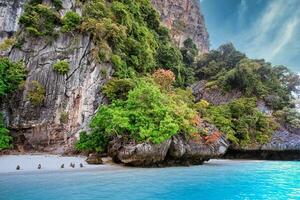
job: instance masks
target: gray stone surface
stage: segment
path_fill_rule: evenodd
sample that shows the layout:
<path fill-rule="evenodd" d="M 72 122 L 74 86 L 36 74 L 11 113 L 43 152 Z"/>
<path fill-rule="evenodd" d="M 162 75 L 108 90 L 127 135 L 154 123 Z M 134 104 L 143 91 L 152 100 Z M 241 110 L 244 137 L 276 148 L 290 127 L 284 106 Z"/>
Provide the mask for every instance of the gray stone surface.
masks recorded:
<path fill-rule="evenodd" d="M 45 38 L 43 39 L 26 36 L 25 41 L 21 49 L 13 48 L 5 52 L 1 52 L 1 55 L 5 55 L 16 61 L 24 61 L 26 67 L 28 72 L 28 76 L 23 88 L 2 102 L 1 109 L 5 116 L 5 120 L 10 129 L 12 134 L 17 137 L 17 148 L 26 151 L 27 148 L 42 151 L 46 151 L 54 153 L 64 153 L 72 150 L 74 142 L 80 131 L 88 129 L 88 125 L 92 117 L 95 113 L 99 105 L 105 101 L 100 89 L 103 84 L 109 79 L 113 71 L 111 65 L 107 64 L 97 64 L 92 55 L 93 45 L 91 38 L 87 35 L 75 34 L 76 35 L 60 34 L 57 38 L 53 39 Z M 169 15 L 173 18 L 179 16 L 183 8 L 187 8 L 184 12 L 184 18 L 190 25 L 181 33 L 180 41 L 188 37 L 192 37 L 203 52 L 208 51 L 208 36 L 204 24 L 203 17 L 200 13 L 199 7 L 191 1 L 184 2 L 178 1 L 171 1 L 164 5 L 160 5 L 157 0 L 157 8 L 161 8 L 165 11 L 161 14 L 163 19 Z M 4 39 L 11 36 L 20 29 L 18 22 L 19 17 L 23 11 L 26 0 L 0 0 L 0 43 Z M 32 81 L 37 81 L 46 89 L 46 96 L 45 100 L 41 106 L 34 106 L 28 99 L 28 93 L 30 89 Z M 53 65 L 60 60 L 64 60 L 70 63 L 70 72 L 66 75 L 60 75 L 53 70 Z M 63 0 L 63 9 L 59 11 L 61 15 L 72 9 L 81 14 L 81 8 L 76 6 L 76 0 Z M 60 122 L 60 116 L 67 113 L 67 122 L 63 123 Z M 50 4 L 50 0 L 44 0 L 44 3 Z M 178 10 L 177 6 L 182 6 Z"/>
<path fill-rule="evenodd" d="M 18 23 L 18 19 L 23 11 L 23 7 L 26 0 L 0 0 L 0 42 L 5 38 L 12 35 L 13 33 L 17 31 L 19 27 Z"/>
<path fill-rule="evenodd" d="M 152 0 L 153 4 L 159 12 L 162 20 L 165 25 L 170 29 L 171 29 L 171 33 L 172 37 L 176 44 L 182 46 L 184 41 L 188 38 L 191 38 L 197 46 L 199 50 L 199 53 L 205 53 L 209 51 L 209 37 L 208 33 L 206 29 L 204 18 L 201 12 L 199 1 L 195 0 Z"/>
<path fill-rule="evenodd" d="M 109 144 L 109 155 L 117 162 L 123 163 L 127 165 L 136 166 L 163 166 L 184 165 L 188 165 L 201 164 L 206 161 L 212 158 L 217 158 L 223 155 L 226 151 L 229 146 L 228 140 L 222 135 L 215 140 L 209 142 L 203 137 L 194 138 L 192 137 L 187 137 L 183 135 L 177 135 L 168 140 L 163 143 L 159 144 L 155 144 L 148 142 L 141 143 L 137 143 L 133 141 L 127 141 L 123 138 L 117 138 Z M 218 131 L 215 127 L 205 122 L 203 124 L 206 129 L 208 129 L 208 135 L 211 135 Z"/>
<path fill-rule="evenodd" d="M 24 144 L 26 147 L 41 151 L 47 151 L 55 153 L 64 153 L 72 150 L 74 142 L 79 131 L 88 129 L 88 125 L 92 117 L 100 104 L 104 102 L 104 98 L 100 91 L 101 86 L 108 80 L 113 71 L 110 64 L 98 64 L 92 55 L 93 43 L 88 35 L 76 34 L 61 34 L 56 38 L 37 38 L 29 36 L 25 36 L 25 42 L 20 49 L 14 48 L 9 50 L 4 54 L 14 61 L 23 61 L 27 70 L 27 79 L 22 89 L 2 102 L 2 112 L 4 113 L 6 122 L 11 131 L 12 135 L 16 136 L 19 143 Z M 24 0 L 14 1 L 0 0 L 0 7 L 1 11 L 0 22 L 0 32 L 4 32 L 3 36 L 7 36 L 18 29 L 17 22 L 24 4 Z M 46 94 L 44 102 L 39 106 L 34 106 L 28 99 L 28 93 L 31 88 L 31 81 L 37 81 L 46 89 Z M 69 72 L 65 75 L 61 75 L 53 70 L 53 65 L 60 60 L 64 60 L 68 62 L 70 66 Z M 74 8 L 75 0 L 66 0 L 62 2 L 64 7 L 60 12 L 63 13 L 72 8 Z M 62 123 L 60 119 L 63 114 L 67 116 L 66 122 Z M 81 12 L 76 8 L 79 13 Z"/>

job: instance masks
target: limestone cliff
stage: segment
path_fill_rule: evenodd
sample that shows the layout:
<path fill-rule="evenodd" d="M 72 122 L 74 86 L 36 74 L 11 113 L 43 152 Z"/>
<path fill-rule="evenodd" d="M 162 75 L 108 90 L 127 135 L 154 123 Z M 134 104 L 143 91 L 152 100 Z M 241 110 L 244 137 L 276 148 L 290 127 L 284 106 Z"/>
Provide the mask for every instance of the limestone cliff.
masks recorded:
<path fill-rule="evenodd" d="M 191 38 L 197 46 L 200 53 L 204 53 L 209 51 L 209 36 L 205 26 L 204 16 L 201 13 L 199 1 L 195 0 L 152 0 L 153 4 L 159 12 L 161 16 L 163 22 L 171 31 L 172 36 L 177 45 L 182 46 L 183 42 L 188 38 Z"/>
<path fill-rule="evenodd" d="M 19 18 L 23 10 L 23 7 L 26 1 L 27 0 L 1 0 L 0 3 L 0 41 L 1 41 L 5 38 L 13 35 L 15 31 L 19 28 L 18 22 L 18 18 Z"/>
<path fill-rule="evenodd" d="M 17 147 L 21 150 L 27 147 L 31 149 L 56 153 L 62 153 L 72 150 L 73 144 L 79 132 L 88 128 L 90 120 L 96 111 L 99 105 L 104 102 L 104 98 L 101 92 L 101 87 L 110 77 L 113 71 L 110 64 L 100 64 L 94 60 L 92 55 L 93 47 L 93 43 L 89 35 L 60 33 L 56 38 L 50 41 L 45 38 L 26 37 L 24 42 L 21 47 L 9 49 L 1 54 L 9 57 L 13 61 L 24 61 L 28 74 L 24 87 L 13 95 L 1 102 L 1 112 L 4 113 L 5 121 L 11 131 L 11 133 L 17 140 Z M 188 37 L 192 38 L 202 52 L 208 51 L 208 35 L 205 28 L 203 17 L 200 12 L 199 6 L 193 1 L 164 1 L 165 3 L 154 1 L 152 2 L 160 12 L 163 20 L 168 27 L 172 29 L 174 39 L 180 44 Z M 0 42 L 6 38 L 16 34 L 23 34 L 19 26 L 18 20 L 24 10 L 24 6 L 27 0 L 0 0 Z M 28 94 L 31 89 L 33 81 L 38 81 L 45 90 L 46 94 L 45 99 L 42 105 L 38 106 L 33 105 L 28 99 Z M 60 75 L 53 70 L 53 65 L 59 60 L 66 60 L 70 65 L 70 70 L 68 74 L 64 75 Z M 76 5 L 76 0 L 62 0 L 62 9 L 59 11 L 62 16 L 67 10 L 76 10 L 77 13 L 81 13 L 81 7 Z M 183 25 L 179 32 L 175 32 L 179 25 Z M 49 3 L 51 0 L 44 0 L 44 3 Z"/>
<path fill-rule="evenodd" d="M 21 144 L 28 148 L 43 151 L 50 151 L 56 153 L 62 153 L 72 149 L 76 134 L 80 131 L 88 128 L 89 121 L 94 114 L 99 105 L 103 102 L 103 97 L 100 92 L 101 86 L 105 83 L 112 71 L 110 64 L 98 64 L 91 54 L 93 47 L 90 36 L 84 35 L 60 34 L 58 37 L 50 41 L 45 38 L 41 38 L 27 37 L 21 48 L 12 48 L 4 53 L 13 61 L 24 61 L 28 73 L 26 81 L 23 88 L 12 96 L 2 102 L 2 110 L 9 128 L 11 129 L 11 134 L 17 138 L 17 143 Z M 18 21 L 24 4 L 24 0 L 16 1 L 0 0 L 1 19 L 0 26 L 1 38 L 11 35 L 18 30 Z M 28 95 L 33 81 L 38 81 L 45 90 L 45 99 L 42 105 L 36 106 L 31 103 L 28 99 Z M 53 65 L 59 60 L 66 60 L 70 65 L 70 69 L 68 74 L 64 75 L 60 75 L 53 70 Z M 75 5 L 75 1 L 63 1 L 63 7 L 62 13 L 71 8 Z"/>

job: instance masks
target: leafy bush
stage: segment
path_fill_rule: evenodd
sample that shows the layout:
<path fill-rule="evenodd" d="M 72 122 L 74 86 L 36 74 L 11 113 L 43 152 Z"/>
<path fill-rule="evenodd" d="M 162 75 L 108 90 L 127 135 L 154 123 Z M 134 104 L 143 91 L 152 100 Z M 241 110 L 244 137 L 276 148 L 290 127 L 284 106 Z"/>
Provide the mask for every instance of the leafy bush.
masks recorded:
<path fill-rule="evenodd" d="M 296 85 L 300 83 L 300 77 L 283 66 L 273 67 L 268 63 L 263 60 L 257 60 L 249 59 L 243 54 L 237 51 L 231 43 L 226 45 L 222 45 L 218 50 L 214 50 L 209 53 L 202 56 L 197 63 L 196 75 L 198 79 L 203 79 L 215 84 L 216 87 L 223 88 L 225 92 L 233 89 L 237 89 L 243 92 L 245 96 L 249 97 L 254 96 L 263 99 L 274 109 L 282 109 L 290 104 L 291 96 L 291 91 L 295 89 Z"/>
<path fill-rule="evenodd" d="M 180 91 L 168 91 L 160 88 L 151 77 L 136 79 L 134 85 L 131 81 L 125 80 L 115 80 L 109 84 L 109 88 L 113 88 L 111 91 L 114 101 L 109 105 L 104 105 L 100 107 L 98 112 L 93 119 L 91 124 L 92 132 L 91 136 L 86 136 L 78 142 L 83 146 L 92 146 L 93 141 L 89 141 L 91 137 L 95 137 L 105 139 L 100 149 L 105 149 L 105 142 L 109 141 L 110 138 L 117 136 L 122 136 L 140 142 L 146 141 L 156 143 L 160 143 L 179 133 L 184 133 L 188 135 L 197 131 L 196 125 L 194 120 L 197 114 L 189 105 L 190 99 L 187 99 L 187 93 Z M 124 81 L 128 83 L 125 92 L 121 91 L 121 99 L 116 99 L 116 94 L 120 94 L 119 91 L 115 92 L 116 85 Z M 132 87 L 132 89 L 128 92 L 126 91 Z"/>
<path fill-rule="evenodd" d="M 158 14 L 151 4 L 150 0 L 136 1 L 129 1 L 119 0 L 109 3 L 104 0 L 91 0 L 84 4 L 83 15 L 82 31 L 91 33 L 96 44 L 97 55 L 99 56 L 101 61 L 106 61 L 109 57 L 115 68 L 115 76 L 119 78 L 133 78 L 138 74 L 142 74 L 151 73 L 155 70 L 157 66 L 173 70 L 177 76 L 180 72 L 181 56 L 179 49 L 171 45 L 169 34 L 167 29 L 161 26 Z M 103 51 L 102 44 L 106 44 L 110 47 Z"/>
<path fill-rule="evenodd" d="M 189 38 L 184 41 L 184 46 L 180 49 L 183 59 L 183 63 L 188 67 L 193 67 L 194 63 L 195 63 L 195 59 L 198 54 L 198 50 L 196 45 L 194 44 L 192 39 L 190 38 Z"/>
<path fill-rule="evenodd" d="M 56 7 L 54 8 L 58 10 L 62 9 L 63 5 L 62 7 L 62 1 L 60 0 L 52 0 L 53 6 Z"/>
<path fill-rule="evenodd" d="M 12 47 L 12 46 L 16 44 L 16 39 L 14 38 L 7 38 L 3 40 L 1 44 L 0 42 L 0 51 L 5 51 Z"/>
<path fill-rule="evenodd" d="M 44 87 L 37 81 L 32 81 L 30 85 L 30 90 L 28 92 L 27 97 L 30 102 L 34 105 L 37 106 L 41 106 L 43 103 L 46 97 L 46 92 Z"/>
<path fill-rule="evenodd" d="M 55 33 L 55 27 L 61 23 L 60 18 L 58 13 L 46 5 L 42 4 L 27 4 L 25 8 L 25 10 L 22 16 L 20 17 L 19 22 L 25 27 L 27 32 L 34 35 L 35 36 L 53 36 Z"/>
<path fill-rule="evenodd" d="M 172 86 L 175 81 L 175 77 L 174 73 L 170 70 L 159 69 L 154 72 L 153 77 L 154 81 L 158 84 L 164 89 L 167 90 L 171 90 L 172 88 Z"/>
<path fill-rule="evenodd" d="M 279 121 L 282 124 L 289 127 L 296 129 L 300 129 L 300 113 L 295 109 L 286 107 L 283 109 L 275 112 L 274 115 Z"/>
<path fill-rule="evenodd" d="M 68 73 L 70 68 L 69 65 L 69 63 L 65 61 L 59 61 L 53 65 L 53 69 L 58 73 L 62 75 L 64 75 Z"/>
<path fill-rule="evenodd" d="M 80 15 L 75 12 L 71 11 L 68 11 L 64 16 L 62 19 L 62 25 L 63 23 L 62 30 L 64 32 L 68 32 L 76 30 L 79 26 L 81 22 L 81 18 Z"/>
<path fill-rule="evenodd" d="M 68 122 L 69 118 L 69 113 L 67 112 L 62 112 L 60 115 L 60 119 L 59 119 L 61 124 L 66 124 Z"/>
<path fill-rule="evenodd" d="M 105 94 L 111 101 L 119 99 L 120 100 L 126 100 L 127 98 L 128 92 L 134 88 L 135 84 L 132 79 L 120 79 L 114 78 L 109 81 L 108 82 L 102 89 L 103 94 Z"/>
<path fill-rule="evenodd" d="M 234 101 L 228 104 L 219 106 L 211 106 L 204 112 L 204 116 L 218 127 L 220 131 L 226 134 L 230 141 L 237 145 L 247 145 L 253 143 L 263 143 L 267 142 L 274 131 L 277 127 L 276 123 L 269 117 L 260 112 L 256 107 L 256 103 L 255 99 L 251 98 L 243 98 Z"/>
<path fill-rule="evenodd" d="M 96 132 L 90 133 L 92 134 L 88 134 L 85 132 L 81 132 L 80 135 L 80 140 L 75 144 L 75 148 L 79 151 L 86 152 L 101 152 L 105 151 L 108 141 L 108 140 L 109 139 L 105 138 L 105 134 L 100 134 Z"/>
<path fill-rule="evenodd" d="M 4 58 L 0 58 L 0 98 L 18 89 L 19 86 L 21 82 L 25 80 L 26 76 L 26 71 L 22 63 L 20 62 L 13 62 L 7 58 L 3 57 Z"/>
<path fill-rule="evenodd" d="M 1 113 L 0 114 L 0 151 L 4 149 L 10 148 L 12 146 L 11 144 L 12 138 L 9 134 L 9 130 L 7 128 L 6 129 L 4 124 L 3 121 L 3 117 Z"/>

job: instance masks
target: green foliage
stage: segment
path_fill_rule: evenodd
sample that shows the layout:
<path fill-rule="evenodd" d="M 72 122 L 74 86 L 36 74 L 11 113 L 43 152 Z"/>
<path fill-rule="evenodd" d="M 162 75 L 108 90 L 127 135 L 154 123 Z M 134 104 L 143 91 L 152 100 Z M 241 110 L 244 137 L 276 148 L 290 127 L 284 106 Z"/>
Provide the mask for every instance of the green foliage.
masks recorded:
<path fill-rule="evenodd" d="M 81 22 L 81 16 L 75 12 L 71 11 L 68 11 L 64 16 L 62 19 L 62 25 L 63 23 L 62 30 L 64 32 L 70 32 L 76 30 L 79 26 Z"/>
<path fill-rule="evenodd" d="M 207 79 L 212 78 L 218 75 L 218 73 L 223 73 L 235 67 L 242 59 L 246 58 L 246 56 L 240 52 L 236 50 L 232 43 L 228 44 L 227 44 L 220 46 L 218 50 L 213 50 L 206 54 L 202 55 L 198 61 L 197 64 L 196 77 L 200 79 Z M 210 62 L 213 62 L 217 64 L 217 65 L 214 64 L 212 68 Z"/>
<path fill-rule="evenodd" d="M 64 75 L 68 73 L 70 68 L 69 65 L 69 63 L 65 61 L 59 61 L 53 65 L 53 69 L 58 73 L 62 75 Z"/>
<path fill-rule="evenodd" d="M 62 7 L 62 1 L 60 0 L 52 0 L 53 6 L 54 6 L 56 10 L 58 10 L 62 9 L 63 5 Z"/>
<path fill-rule="evenodd" d="M 26 71 L 22 63 L 20 62 L 13 62 L 8 59 L 8 58 L 2 57 L 4 58 L 0 58 L 0 98 L 6 95 L 7 94 L 11 93 L 18 89 L 19 85 L 25 80 L 26 76 Z"/>
<path fill-rule="evenodd" d="M 193 101 L 188 97 L 192 97 L 191 92 L 184 92 L 183 90 L 169 91 L 160 88 L 150 77 L 146 78 L 136 79 L 134 84 L 127 79 L 115 80 L 109 83 L 107 87 L 111 90 L 110 92 L 114 100 L 111 105 L 105 105 L 101 106 L 98 112 L 91 122 L 92 136 L 85 136 L 79 143 L 83 143 L 88 147 L 90 144 L 89 137 L 100 137 L 107 142 L 111 138 L 117 136 L 121 136 L 133 139 L 138 142 L 142 142 L 147 141 L 155 143 L 160 143 L 179 133 L 184 133 L 188 135 L 196 131 L 196 128 L 193 119 L 197 113 L 190 107 L 189 103 Z M 116 87 L 119 83 L 121 86 L 124 81 L 127 86 L 124 90 L 118 91 Z M 103 140 L 103 145 L 101 149 L 105 148 L 105 143 Z M 115 99 L 119 97 L 123 99 Z"/>
<path fill-rule="evenodd" d="M 60 115 L 60 119 L 59 119 L 61 124 L 66 124 L 68 122 L 69 118 L 69 113 L 64 111 L 64 113 L 63 111 Z"/>
<path fill-rule="evenodd" d="M 121 79 L 113 78 L 115 79 L 111 79 L 102 89 L 103 94 L 105 94 L 111 101 L 119 99 L 122 100 L 126 100 L 127 98 L 128 92 L 134 88 L 135 84 L 132 79 Z"/>
<path fill-rule="evenodd" d="M 88 134 L 85 132 L 81 132 L 80 135 L 80 140 L 75 144 L 75 148 L 79 151 L 86 152 L 103 152 L 106 148 L 108 141 L 104 134 L 100 134 L 96 132 L 90 133 L 92 134 Z"/>
<path fill-rule="evenodd" d="M 171 45 L 169 34 L 167 29 L 161 26 L 158 14 L 151 4 L 149 0 L 134 1 L 122 0 L 117 0 L 110 2 L 103 0 L 92 0 L 85 3 L 83 11 L 83 16 L 82 31 L 91 33 L 96 44 L 97 55 L 101 61 L 105 61 L 109 57 L 115 68 L 115 76 L 121 78 L 132 78 L 139 74 L 144 74 L 153 72 L 159 66 L 167 69 L 171 69 L 178 74 L 182 58 L 179 50 Z M 107 44 L 106 50 L 103 51 L 102 44 Z"/>
<path fill-rule="evenodd" d="M 12 46 L 16 44 L 16 39 L 14 38 L 7 38 L 3 40 L 0 44 L 0 51 L 5 51 L 12 47 Z"/>
<path fill-rule="evenodd" d="M 243 98 L 234 101 L 228 104 L 219 106 L 211 106 L 204 112 L 204 116 L 218 127 L 221 132 L 225 133 L 230 141 L 237 145 L 241 145 L 242 146 L 254 143 L 259 143 L 261 144 L 267 142 L 274 131 L 277 127 L 276 123 L 274 123 L 270 117 L 268 117 L 259 111 L 256 107 L 256 100 L 252 98 Z"/>
<path fill-rule="evenodd" d="M 30 90 L 28 92 L 27 97 L 30 102 L 35 106 L 41 106 L 43 103 L 46 97 L 46 92 L 44 87 L 37 81 L 32 81 L 30 85 Z"/>
<path fill-rule="evenodd" d="M 216 85 L 216 86 L 224 89 L 224 91 L 229 91 L 233 89 L 237 89 L 243 92 L 245 96 L 249 97 L 254 96 L 264 99 L 273 109 L 281 109 L 290 104 L 291 96 L 291 91 L 294 90 L 296 85 L 300 83 L 300 78 L 285 67 L 281 66 L 273 68 L 270 63 L 267 63 L 263 60 L 257 60 L 249 59 L 243 54 L 235 50 L 232 44 L 228 44 L 222 46 L 217 50 L 204 55 L 198 60 L 196 73 L 197 79 L 204 79 Z"/>
<path fill-rule="evenodd" d="M 274 115 L 279 121 L 282 124 L 286 126 L 290 127 L 294 129 L 300 129 L 300 113 L 295 109 L 286 107 L 283 109 L 275 112 Z"/>
<path fill-rule="evenodd" d="M 182 56 L 180 52 L 177 48 L 170 44 L 163 44 L 165 45 L 161 45 L 158 50 L 158 61 L 159 65 L 164 67 L 165 68 L 169 69 L 173 69 L 179 66 L 180 66 L 182 60 Z"/>
<path fill-rule="evenodd" d="M 55 30 L 56 26 L 60 25 L 60 18 L 58 13 L 54 10 L 48 6 L 43 4 L 38 4 L 33 3 L 25 5 L 25 10 L 22 16 L 20 17 L 19 22 L 24 26 L 26 31 L 31 34 L 35 36 L 52 36 L 55 34 Z"/>
<path fill-rule="evenodd" d="M 184 41 L 184 46 L 181 48 L 182 60 L 184 64 L 184 68 L 181 71 L 181 81 L 183 86 L 188 86 L 192 84 L 195 80 L 194 75 L 195 77 L 195 73 L 196 65 L 195 60 L 198 55 L 198 51 L 197 46 L 193 43 L 192 39 L 189 38 Z"/>
<path fill-rule="evenodd" d="M 196 45 L 194 44 L 192 39 L 190 38 L 189 38 L 184 41 L 184 45 L 182 49 L 181 47 L 181 53 L 183 57 L 183 61 L 186 66 L 190 66 L 190 67 L 194 65 L 195 59 L 195 58 L 198 54 L 198 50 Z"/>
<path fill-rule="evenodd" d="M 9 131 L 5 126 L 3 122 L 3 117 L 1 112 L 0 114 L 0 151 L 11 147 L 12 146 L 11 144 L 12 138 L 9 134 Z"/>

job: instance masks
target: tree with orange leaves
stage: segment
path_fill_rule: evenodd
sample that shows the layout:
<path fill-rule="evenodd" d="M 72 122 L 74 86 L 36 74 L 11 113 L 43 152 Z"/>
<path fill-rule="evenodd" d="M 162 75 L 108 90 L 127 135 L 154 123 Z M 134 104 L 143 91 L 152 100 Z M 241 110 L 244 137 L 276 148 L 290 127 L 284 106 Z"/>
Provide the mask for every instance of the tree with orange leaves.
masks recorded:
<path fill-rule="evenodd" d="M 171 70 L 159 69 L 155 71 L 153 75 L 154 81 L 160 85 L 163 89 L 167 90 L 171 90 L 172 88 L 172 86 L 175 81 L 175 77 L 174 73 Z"/>
<path fill-rule="evenodd" d="M 205 137 L 205 144 L 212 144 L 216 142 L 221 136 L 221 133 L 217 131 L 213 132 L 212 134 Z"/>

